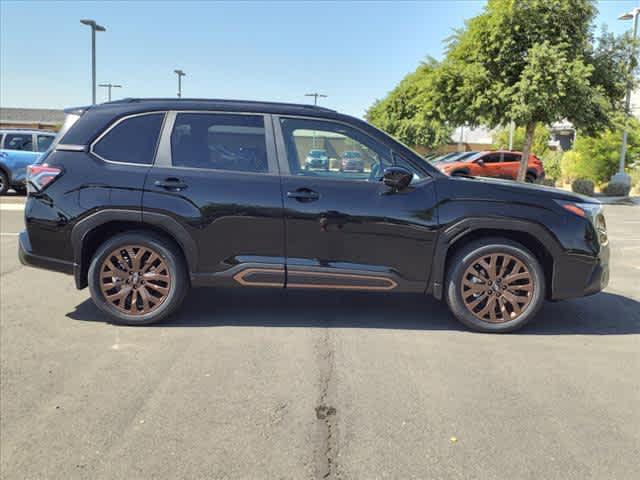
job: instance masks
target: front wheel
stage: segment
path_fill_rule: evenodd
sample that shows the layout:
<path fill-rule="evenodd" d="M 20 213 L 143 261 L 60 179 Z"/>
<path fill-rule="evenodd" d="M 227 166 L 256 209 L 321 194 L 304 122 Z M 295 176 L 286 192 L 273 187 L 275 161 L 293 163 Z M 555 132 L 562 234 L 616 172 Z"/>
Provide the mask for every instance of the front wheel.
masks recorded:
<path fill-rule="evenodd" d="M 461 322 L 476 331 L 498 333 L 514 331 L 520 328 L 533 318 L 543 303 L 545 296 L 544 272 L 538 260 L 522 245 L 507 239 L 499 238 L 489 238 L 473 242 L 462 248 L 451 261 L 446 280 L 446 300 L 452 312 Z"/>
<path fill-rule="evenodd" d="M 99 247 L 91 262 L 88 274 L 89 289 L 93 300 L 98 307 L 112 318 L 115 323 L 131 325 L 144 325 L 157 322 L 167 317 L 179 307 L 188 289 L 189 283 L 185 264 L 179 251 L 172 243 L 157 235 L 145 232 L 133 232 L 116 235 Z"/>

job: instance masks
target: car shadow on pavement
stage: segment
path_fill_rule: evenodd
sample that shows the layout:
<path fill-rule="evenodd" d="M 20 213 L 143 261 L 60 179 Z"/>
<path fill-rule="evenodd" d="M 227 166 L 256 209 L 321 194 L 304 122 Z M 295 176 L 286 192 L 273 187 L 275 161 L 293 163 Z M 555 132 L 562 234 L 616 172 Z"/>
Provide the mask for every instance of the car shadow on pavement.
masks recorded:
<path fill-rule="evenodd" d="M 164 327 L 200 327 L 233 326 L 362 328 L 426 330 L 466 330 L 455 319 L 445 304 L 427 296 L 415 294 L 394 294 L 347 292 L 288 291 L 259 289 L 207 289 L 202 288 L 192 290 L 185 299 L 183 307 L 168 320 L 158 325 Z M 640 333 L 640 302 L 620 295 L 609 293 L 601 293 L 591 297 L 554 303 L 547 301 L 535 319 L 521 330 L 518 334 L 541 335 L 581 334 L 586 335 L 631 334 Z M 74 320 L 108 322 L 108 317 L 96 308 L 89 298 L 80 304 L 66 316 Z"/>

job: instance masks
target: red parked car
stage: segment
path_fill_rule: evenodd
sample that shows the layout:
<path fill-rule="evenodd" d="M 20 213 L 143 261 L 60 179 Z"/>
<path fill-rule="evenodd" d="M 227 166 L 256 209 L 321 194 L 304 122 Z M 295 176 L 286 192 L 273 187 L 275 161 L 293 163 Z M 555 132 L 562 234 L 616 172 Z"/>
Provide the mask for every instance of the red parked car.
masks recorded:
<path fill-rule="evenodd" d="M 521 152 L 505 150 L 496 151 L 462 152 L 458 155 L 446 156 L 440 161 L 435 161 L 433 165 L 448 175 L 463 175 L 487 177 L 495 177 L 516 180 L 520 161 L 522 156 Z M 525 181 L 536 184 L 544 178 L 544 169 L 542 163 L 536 155 L 530 153 Z"/>

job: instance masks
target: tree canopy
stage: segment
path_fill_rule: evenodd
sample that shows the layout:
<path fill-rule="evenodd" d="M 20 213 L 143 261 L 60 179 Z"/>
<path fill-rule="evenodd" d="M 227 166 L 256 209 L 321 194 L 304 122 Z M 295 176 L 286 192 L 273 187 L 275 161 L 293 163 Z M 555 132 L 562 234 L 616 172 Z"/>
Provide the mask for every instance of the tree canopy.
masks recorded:
<path fill-rule="evenodd" d="M 519 179 L 523 179 L 528 155 L 537 125 L 567 120 L 588 134 L 611 124 L 611 112 L 622 109 L 622 101 L 630 78 L 628 64 L 631 55 L 629 39 L 611 35 L 605 31 L 598 40 L 594 36 L 593 22 L 597 12 L 593 0 L 489 0 L 482 13 L 467 21 L 464 28 L 454 33 L 448 42 L 445 59 L 440 63 L 423 66 L 406 78 L 389 96 L 372 107 L 368 119 L 386 130 L 385 123 L 378 120 L 388 115 L 387 126 L 410 125 L 417 120 L 421 125 L 485 125 L 492 128 L 512 122 L 524 128 L 523 157 Z M 409 110 L 388 108 L 389 102 L 395 105 L 399 96 L 403 105 L 411 105 Z"/>
<path fill-rule="evenodd" d="M 433 148 L 448 141 L 453 129 L 444 122 L 439 121 L 433 116 L 434 106 L 430 98 L 433 87 L 433 76 L 438 64 L 434 59 L 429 58 L 416 69 L 406 76 L 384 99 L 376 101 L 369 109 L 366 114 L 366 119 L 373 124 L 409 145 L 419 145 Z"/>

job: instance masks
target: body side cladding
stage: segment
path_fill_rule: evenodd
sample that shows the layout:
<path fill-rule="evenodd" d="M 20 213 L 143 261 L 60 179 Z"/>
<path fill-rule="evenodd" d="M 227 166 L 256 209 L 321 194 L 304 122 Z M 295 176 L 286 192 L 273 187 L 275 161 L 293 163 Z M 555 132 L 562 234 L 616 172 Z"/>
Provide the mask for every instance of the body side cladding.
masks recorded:
<path fill-rule="evenodd" d="M 431 293 L 434 297 L 440 300 L 443 298 L 443 291 L 444 277 L 446 273 L 446 262 L 449 249 L 457 242 L 474 231 L 485 230 L 501 230 L 507 232 L 516 232 L 528 234 L 534 236 L 544 244 L 553 258 L 557 259 L 563 252 L 563 248 L 555 237 L 543 226 L 530 221 L 507 218 L 483 217 L 475 217 L 460 220 L 447 227 L 442 233 L 438 235 L 430 278 L 427 284 L 427 293 Z"/>

